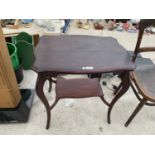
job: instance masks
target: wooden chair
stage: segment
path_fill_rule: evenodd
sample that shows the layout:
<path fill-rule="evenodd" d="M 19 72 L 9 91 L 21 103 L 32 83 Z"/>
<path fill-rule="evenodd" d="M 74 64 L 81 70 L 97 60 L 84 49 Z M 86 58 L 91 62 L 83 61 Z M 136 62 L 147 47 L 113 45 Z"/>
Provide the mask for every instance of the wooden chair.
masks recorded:
<path fill-rule="evenodd" d="M 95 78 L 91 79 L 92 78 L 85 78 L 87 79 L 82 78 L 74 79 L 65 79 L 61 77 L 58 77 L 56 82 L 56 86 L 55 90 L 56 94 L 56 97 L 54 102 L 50 107 L 51 111 L 53 109 L 60 99 L 65 98 L 81 98 L 96 97 L 100 97 L 103 102 L 108 106 L 109 106 L 109 103 L 105 100 L 100 83 L 99 84 L 99 79 Z M 47 126 L 47 130 L 49 126 L 49 124 L 48 123 Z"/>
<path fill-rule="evenodd" d="M 155 47 L 140 47 L 143 36 L 146 27 L 155 26 L 155 19 L 145 19 L 140 21 L 138 38 L 134 53 L 132 57 L 132 61 L 136 63 L 136 67 L 135 71 L 131 72 L 130 75 L 131 82 L 131 86 L 138 100 L 140 101 L 136 108 L 131 115 L 125 124 L 126 128 L 128 126 L 136 115 L 142 108 L 144 105 L 151 106 L 155 106 L 155 66 L 153 62 L 149 59 L 145 58 L 139 58 L 136 56 L 140 53 L 144 52 L 148 52 L 155 51 Z"/>

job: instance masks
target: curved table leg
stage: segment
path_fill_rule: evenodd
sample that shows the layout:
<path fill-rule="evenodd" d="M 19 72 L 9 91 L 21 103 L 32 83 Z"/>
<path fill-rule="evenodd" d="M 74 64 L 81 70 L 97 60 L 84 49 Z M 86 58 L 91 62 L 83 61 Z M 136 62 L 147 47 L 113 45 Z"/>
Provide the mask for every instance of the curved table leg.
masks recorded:
<path fill-rule="evenodd" d="M 55 107 L 59 100 L 59 98 L 56 98 L 54 102 L 50 107 L 50 111 L 51 110 Z"/>
<path fill-rule="evenodd" d="M 50 93 L 52 89 L 52 79 L 49 77 L 48 81 L 49 79 L 49 88 L 48 92 Z"/>
<path fill-rule="evenodd" d="M 42 73 L 38 73 L 38 76 L 36 86 L 36 92 L 39 98 L 40 98 L 44 105 L 46 109 L 47 115 L 47 120 L 46 129 L 48 129 L 50 125 L 50 121 L 51 117 L 50 108 L 48 101 L 44 93 L 43 88 L 44 84 L 46 80 L 46 78 L 44 74 Z"/>
<path fill-rule="evenodd" d="M 121 80 L 121 82 L 117 88 L 114 92 L 114 95 L 116 95 L 121 88 L 122 86 L 122 81 L 124 74 L 124 72 L 122 73 L 118 76 Z"/>
<path fill-rule="evenodd" d="M 108 106 L 109 106 L 109 104 L 104 97 L 105 96 L 100 96 L 101 100 Z"/>
<path fill-rule="evenodd" d="M 119 99 L 126 93 L 129 88 L 130 84 L 129 73 L 129 71 L 126 71 L 122 79 L 122 86 L 118 92 L 117 93 L 113 100 L 111 102 L 108 109 L 107 118 L 108 123 L 110 124 L 111 122 L 110 118 L 112 109 L 115 104 L 117 101 Z"/>
<path fill-rule="evenodd" d="M 49 84 L 49 88 L 48 92 L 50 93 L 52 90 L 52 83 L 56 83 L 56 80 L 53 80 L 52 77 L 48 77 Z M 58 75 L 54 76 L 52 76 L 56 78 L 57 76 Z"/>
<path fill-rule="evenodd" d="M 122 86 L 122 81 L 114 92 L 114 95 L 116 95 Z"/>

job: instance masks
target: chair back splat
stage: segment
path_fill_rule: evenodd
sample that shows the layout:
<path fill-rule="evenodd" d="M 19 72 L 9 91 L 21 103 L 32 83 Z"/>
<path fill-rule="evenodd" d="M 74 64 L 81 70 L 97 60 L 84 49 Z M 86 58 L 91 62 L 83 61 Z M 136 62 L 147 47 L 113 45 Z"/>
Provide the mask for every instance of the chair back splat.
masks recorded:
<path fill-rule="evenodd" d="M 155 19 L 143 19 L 140 21 L 139 28 L 139 32 L 137 41 L 136 46 L 134 52 L 134 54 L 132 60 L 134 63 L 137 57 L 138 53 L 148 51 L 155 51 L 155 47 L 140 48 L 141 42 L 143 37 L 144 31 L 146 28 L 153 26 L 155 26 Z"/>

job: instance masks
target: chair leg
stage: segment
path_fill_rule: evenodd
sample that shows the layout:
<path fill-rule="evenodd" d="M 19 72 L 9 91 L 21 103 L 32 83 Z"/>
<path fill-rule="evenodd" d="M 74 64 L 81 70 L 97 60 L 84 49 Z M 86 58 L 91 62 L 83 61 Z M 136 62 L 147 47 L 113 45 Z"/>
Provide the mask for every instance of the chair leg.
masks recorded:
<path fill-rule="evenodd" d="M 141 102 L 142 99 L 138 94 L 135 88 L 131 82 L 131 87 L 135 95 L 140 102 Z"/>
<path fill-rule="evenodd" d="M 109 106 L 109 103 L 105 100 L 104 96 L 100 96 L 101 100 L 108 106 Z"/>
<path fill-rule="evenodd" d="M 129 118 L 125 124 L 125 127 L 127 127 L 131 122 L 139 111 L 141 110 L 144 105 L 145 105 L 146 101 L 144 98 L 138 105 L 134 111 Z"/>

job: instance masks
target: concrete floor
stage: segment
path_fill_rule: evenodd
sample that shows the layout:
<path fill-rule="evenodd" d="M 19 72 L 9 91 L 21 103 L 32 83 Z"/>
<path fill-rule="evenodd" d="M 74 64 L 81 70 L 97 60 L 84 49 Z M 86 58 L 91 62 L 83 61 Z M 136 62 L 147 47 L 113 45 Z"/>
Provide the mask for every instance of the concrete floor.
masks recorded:
<path fill-rule="evenodd" d="M 136 117 L 128 128 L 124 127 L 125 122 L 138 104 L 138 101 L 135 97 L 131 89 L 116 103 L 116 104 L 112 112 L 112 122 L 109 126 L 106 121 L 107 108 L 105 104 L 103 104 L 99 98 L 79 99 L 68 99 L 60 100 L 58 104 L 51 113 L 51 126 L 49 130 L 45 130 L 46 120 L 46 114 L 45 109 L 43 105 L 36 95 L 35 95 L 33 104 L 29 120 L 27 123 L 15 124 L 0 124 L 0 134 L 63 134 L 75 134 L 79 135 L 84 134 L 143 134 L 155 134 L 155 108 L 151 107 L 144 107 Z M 123 46 L 128 50 L 134 50 L 135 44 L 136 44 L 137 34 L 133 34 L 126 32 L 120 32 L 104 30 L 98 31 L 93 29 L 87 30 L 79 29 L 75 27 L 75 23 L 72 23 L 69 28 L 67 34 L 79 34 L 88 35 L 107 36 L 111 36 L 118 39 L 119 43 Z M 24 71 L 24 79 L 20 86 L 22 88 L 35 88 L 35 84 L 37 75 L 34 71 Z M 109 101 L 113 98 L 112 89 L 112 84 L 116 84 L 120 81 L 117 77 L 111 78 L 103 77 L 102 81 L 105 80 L 108 82 L 108 86 L 102 86 L 105 96 Z M 143 45 L 151 45 L 155 40 L 155 35 L 145 35 Z M 51 104 L 54 100 L 54 86 L 51 94 L 47 92 L 48 82 L 45 85 L 44 89 L 48 99 Z M 149 53 L 142 56 L 146 57 L 150 57 L 155 62 L 155 55 Z M 66 78 L 73 78 L 78 76 L 71 76 L 71 75 Z"/>

